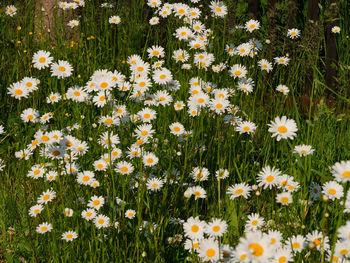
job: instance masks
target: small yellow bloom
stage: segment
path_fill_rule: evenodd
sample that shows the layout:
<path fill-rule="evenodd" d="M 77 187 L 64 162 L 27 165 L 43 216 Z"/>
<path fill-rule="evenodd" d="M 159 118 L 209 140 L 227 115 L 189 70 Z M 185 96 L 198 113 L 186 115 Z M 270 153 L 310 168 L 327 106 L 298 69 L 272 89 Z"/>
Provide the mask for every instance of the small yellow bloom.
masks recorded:
<path fill-rule="evenodd" d="M 66 117 L 70 117 L 72 115 L 68 113 L 65 114 Z"/>
<path fill-rule="evenodd" d="M 19 32 L 21 30 L 21 26 L 18 26 L 17 29 Z"/>
<path fill-rule="evenodd" d="M 17 44 L 21 44 L 21 41 L 19 40 L 18 39 Z"/>
<path fill-rule="evenodd" d="M 33 33 L 34 32 L 29 32 L 29 35 L 32 35 Z"/>

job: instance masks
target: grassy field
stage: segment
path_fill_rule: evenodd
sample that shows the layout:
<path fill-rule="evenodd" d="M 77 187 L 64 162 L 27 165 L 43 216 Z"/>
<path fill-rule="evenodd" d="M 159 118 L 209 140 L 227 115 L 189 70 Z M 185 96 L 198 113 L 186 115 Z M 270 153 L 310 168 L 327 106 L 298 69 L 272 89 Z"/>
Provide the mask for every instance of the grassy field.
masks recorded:
<path fill-rule="evenodd" d="M 272 25 L 267 1 L 261 1 L 259 18 L 251 19 L 246 1 L 189 1 L 185 3 L 134 0 L 105 2 L 92 0 L 54 3 L 54 10 L 43 11 L 37 0 L 0 2 L 0 92 L 1 96 L 0 113 L 0 262 L 306 262 L 350 262 L 350 100 L 349 83 L 350 55 L 349 51 L 350 7 L 348 1 L 337 1 L 338 19 L 330 19 L 329 2 L 320 1 L 319 21 L 308 21 L 307 4 L 299 7 L 294 28 L 289 27 L 288 1 L 280 1 L 275 7 L 275 20 Z M 327 85 L 327 46 L 326 29 L 330 22 L 337 22 L 332 34 L 336 42 L 336 60 L 332 65 L 334 86 Z"/>

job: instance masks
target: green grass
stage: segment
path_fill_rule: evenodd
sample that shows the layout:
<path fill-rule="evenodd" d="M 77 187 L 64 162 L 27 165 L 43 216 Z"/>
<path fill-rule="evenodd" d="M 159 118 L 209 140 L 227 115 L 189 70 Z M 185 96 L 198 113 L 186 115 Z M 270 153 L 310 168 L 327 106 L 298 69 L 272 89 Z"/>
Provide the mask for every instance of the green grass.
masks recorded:
<path fill-rule="evenodd" d="M 308 22 L 305 16 L 298 19 L 302 35 L 297 41 L 286 37 L 287 27 L 284 12 L 278 18 L 276 43 L 266 44 L 270 32 L 266 29 L 266 1 L 262 1 L 261 29 L 251 33 L 241 30 L 230 32 L 229 19 L 234 18 L 238 26 L 248 21 L 246 1 L 238 1 L 236 9 L 223 19 L 211 17 L 208 1 L 203 1 L 201 20 L 211 31 L 207 52 L 215 55 L 215 64 L 222 62 L 229 68 L 220 73 L 197 68 L 193 63 L 193 55 L 198 52 L 188 48 L 186 43 L 175 38 L 172 34 L 185 23 L 172 15 L 165 19 L 161 17 L 159 25 L 150 26 L 148 21 L 155 14 L 145 1 L 138 0 L 129 5 L 126 1 L 117 1 L 113 8 L 100 8 L 100 1 L 86 1 L 85 7 L 63 14 L 80 21 L 79 27 L 71 30 L 79 37 L 67 40 L 65 32 L 69 30 L 64 18 L 55 14 L 55 29 L 52 41 L 34 28 L 35 1 L 16 2 L 17 14 L 13 17 L 5 15 L 6 2 L 1 4 L 0 24 L 1 122 L 6 132 L 0 136 L 0 157 L 6 165 L 0 176 L 0 261 L 13 262 L 202 262 L 198 254 L 184 249 L 185 236 L 182 226 L 170 223 L 171 218 L 186 219 L 197 216 L 208 223 L 213 217 L 227 221 L 228 229 L 219 242 L 235 248 L 243 236 L 248 214 L 257 213 L 266 220 L 263 231 L 280 230 L 284 240 L 298 234 L 305 236 L 316 229 L 329 237 L 331 252 L 335 246 L 338 228 L 350 220 L 349 214 L 343 213 L 345 196 L 339 200 L 324 202 L 321 197 L 308 206 L 298 201 L 305 200 L 311 201 L 309 186 L 313 183 L 323 184 L 334 179 L 329 168 L 341 160 L 350 160 L 349 97 L 348 81 L 349 69 L 349 5 L 344 1 L 339 2 L 341 32 L 337 37 L 338 64 L 337 69 L 338 90 L 330 90 L 325 84 L 325 41 L 323 32 L 326 22 L 326 3 L 322 3 L 319 25 L 320 37 L 316 44 L 304 29 Z M 111 115 L 111 105 L 99 108 L 90 103 L 79 103 L 67 99 L 55 104 L 46 104 L 46 97 L 52 92 L 63 94 L 73 85 L 85 86 L 94 71 L 100 69 L 117 70 L 129 78 L 130 72 L 127 60 L 130 55 L 137 54 L 152 64 L 156 59 L 147 58 L 147 48 L 160 44 L 165 50 L 164 65 L 182 85 L 179 91 L 169 91 L 174 101 L 181 100 L 186 103 L 189 97 L 189 79 L 196 77 L 231 91 L 230 104 L 240 107 L 237 116 L 258 125 L 254 134 L 239 134 L 232 125 L 225 123 L 223 117 L 206 108 L 196 117 L 190 117 L 186 110 L 175 111 L 173 106 L 149 106 L 157 111 L 157 118 L 151 122 L 155 131 L 152 139 L 144 147 L 145 151 L 154 152 L 160 161 L 155 168 L 146 167 L 141 159 L 129 160 L 126 155 L 127 148 L 137 140 L 132 134 L 140 123 L 127 122 L 111 128 L 98 123 L 100 116 Z M 78 184 L 75 175 L 67 175 L 61 162 L 40 155 L 40 146 L 28 160 L 15 158 L 15 153 L 27 147 L 42 124 L 22 121 L 20 115 L 26 108 L 34 108 L 42 114 L 52 111 L 53 117 L 48 124 L 47 131 L 62 130 L 88 144 L 89 152 L 76 160 L 82 171 L 93 170 L 93 163 L 106 153 L 110 156 L 111 148 L 105 149 L 98 143 L 99 135 L 106 131 L 119 135 L 120 141 L 117 147 L 124 153 L 120 160 L 133 163 L 135 170 L 131 175 L 123 175 L 110 168 L 103 172 L 95 171 L 95 177 L 101 185 L 96 189 Z M 226 192 L 229 186 L 244 182 L 250 185 L 257 185 L 257 174 L 267 165 L 276 167 L 300 184 L 300 189 L 293 194 L 293 203 L 285 207 L 276 202 L 276 195 L 283 190 L 275 188 L 265 190 L 260 187 L 252 191 L 248 200 L 241 197 L 231 201 Z M 50 51 L 54 61 L 66 60 L 74 67 L 72 76 L 62 79 L 52 77 L 49 68 L 39 70 L 32 67 L 32 55 L 39 50 Z M 84 220 L 80 215 L 92 195 L 103 196 L 106 202 L 98 213 L 108 216 L 112 225 L 107 228 L 98 229 L 92 222 Z M 268 131 L 268 124 L 278 116 L 285 116 L 296 121 L 298 130 L 295 139 L 276 141 Z M 39 89 L 26 99 L 16 100 L 7 93 L 11 84 L 29 76 L 40 79 Z M 225 51 L 225 44 L 238 45 L 252 38 L 260 40 L 263 45 L 262 51 L 253 58 L 228 55 Z M 227 71 L 234 63 L 247 66 L 248 76 L 255 81 L 254 92 L 246 95 L 237 89 L 237 83 Z M 52 183 L 42 178 L 35 180 L 26 176 L 34 164 L 51 163 L 51 170 L 61 173 Z M 112 93 L 115 105 L 126 105 L 129 114 L 135 114 L 146 106 L 130 99 L 131 94 L 115 88 Z M 51 187 L 56 193 L 56 198 L 35 218 L 28 215 L 29 208 L 37 203 L 37 198 Z M 295 262 L 327 262 L 326 255 L 307 247 L 303 252 L 292 255 Z M 264 58 L 272 62 L 274 57 L 287 55 L 291 58 L 288 66 L 274 65 L 274 70 L 269 73 L 260 70 L 256 62 Z M 192 69 L 187 71 L 172 59 L 172 51 L 181 48 L 189 51 Z M 191 134 L 185 141 L 179 141 L 177 136 L 170 134 L 169 124 L 180 121 Z M 208 196 L 204 199 L 185 198 L 183 193 L 191 185 L 199 185 L 205 189 Z M 210 171 L 209 180 L 202 182 L 195 182 L 190 174 L 194 167 L 206 167 Z M 145 178 L 151 177 L 165 178 L 165 184 L 158 193 L 147 190 Z M 316 151 L 311 155 L 302 158 L 292 152 L 295 145 L 310 144 Z M 34 230 L 42 222 L 50 222 L 54 228 L 49 233 L 39 234 Z M 313 78 L 309 104 L 304 105 L 306 77 Z M 77 231 L 78 238 L 69 243 L 61 239 L 62 233 L 69 230 Z M 230 177 L 217 181 L 215 171 L 227 168 Z M 274 89 L 280 84 L 288 86 L 291 92 L 286 96 Z M 118 15 L 122 18 L 119 25 L 108 24 L 108 17 Z M 126 209 L 133 209 L 137 212 L 134 220 L 124 217 Z M 179 173 L 172 185 L 170 176 L 164 177 L 165 172 L 171 173 L 176 168 Z M 164 86 L 153 83 L 148 93 L 165 90 Z M 66 217 L 63 210 L 67 207 L 74 210 L 73 217 Z M 66 128 L 78 123 L 80 128 L 68 132 Z M 342 184 L 346 194 L 350 182 Z M 280 11 L 288 12 L 283 1 Z M 118 206 L 116 197 L 126 202 Z M 328 99 L 330 91 L 337 99 Z M 141 230 L 145 220 L 150 223 Z M 136 182 L 138 187 L 130 187 Z"/>

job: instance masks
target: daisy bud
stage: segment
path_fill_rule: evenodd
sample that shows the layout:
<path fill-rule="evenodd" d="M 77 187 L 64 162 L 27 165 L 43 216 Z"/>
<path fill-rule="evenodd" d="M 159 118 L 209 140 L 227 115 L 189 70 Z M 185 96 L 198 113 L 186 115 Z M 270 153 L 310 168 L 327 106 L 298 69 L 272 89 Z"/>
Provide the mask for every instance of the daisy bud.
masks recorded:
<path fill-rule="evenodd" d="M 311 249 L 315 248 L 315 244 L 313 242 L 309 242 L 308 244 L 308 248 Z"/>
<path fill-rule="evenodd" d="M 260 196 L 260 192 L 258 191 L 257 190 L 255 194 L 257 195 L 255 196 Z"/>
<path fill-rule="evenodd" d="M 326 218 L 330 217 L 329 216 L 329 213 L 325 213 L 324 216 Z"/>
<path fill-rule="evenodd" d="M 324 202 L 328 202 L 329 198 L 327 195 L 323 195 L 322 198 Z"/>
<path fill-rule="evenodd" d="M 141 255 L 142 257 L 146 257 L 147 255 L 147 254 L 144 250 Z"/>
<path fill-rule="evenodd" d="M 186 198 L 190 198 L 192 194 L 192 193 L 191 189 L 187 189 L 184 193 L 184 197 Z"/>
<path fill-rule="evenodd" d="M 304 225 L 302 225 L 301 228 L 304 229 L 307 227 Z"/>
<path fill-rule="evenodd" d="M 272 42 L 268 39 L 267 38 L 265 42 L 267 43 L 265 44 L 270 44 Z"/>
<path fill-rule="evenodd" d="M 258 186 L 256 185 L 252 185 L 252 190 L 256 191 L 258 188 Z"/>
<path fill-rule="evenodd" d="M 180 153 L 182 152 L 180 152 L 175 153 L 179 156 L 183 155 Z"/>

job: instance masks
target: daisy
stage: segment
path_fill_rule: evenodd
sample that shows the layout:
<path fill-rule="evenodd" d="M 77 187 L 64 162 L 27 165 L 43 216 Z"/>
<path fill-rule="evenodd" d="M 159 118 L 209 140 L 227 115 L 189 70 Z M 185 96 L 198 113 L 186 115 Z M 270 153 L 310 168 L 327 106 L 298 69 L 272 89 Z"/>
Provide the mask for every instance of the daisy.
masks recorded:
<path fill-rule="evenodd" d="M 17 9 L 14 5 L 10 5 L 6 7 L 6 15 L 8 15 L 12 17 L 17 14 Z"/>
<path fill-rule="evenodd" d="M 70 21 L 69 21 L 67 25 L 71 27 L 72 28 L 77 27 L 79 25 L 79 21 L 77 20 L 72 20 Z"/>
<path fill-rule="evenodd" d="M 291 38 L 292 39 L 299 38 L 300 36 L 300 30 L 295 28 L 291 29 L 288 29 L 287 34 L 287 36 Z"/>
<path fill-rule="evenodd" d="M 41 233 L 39 234 L 43 234 L 47 232 L 51 232 L 52 228 L 53 229 L 52 225 L 46 222 L 45 222 L 41 224 L 38 224 L 40 225 L 36 228 L 36 232 Z"/>
<path fill-rule="evenodd" d="M 261 228 L 264 224 L 264 218 L 260 217 L 258 214 L 254 213 L 249 215 L 248 216 L 248 220 L 246 222 L 245 226 L 246 230 L 251 231 L 256 231 Z"/>
<path fill-rule="evenodd" d="M 200 168 L 202 167 L 197 167 L 192 170 L 191 174 L 194 180 L 203 181 L 209 180 L 208 179 L 208 177 L 210 173 L 208 169 L 204 167 Z"/>
<path fill-rule="evenodd" d="M 276 198 L 276 202 L 279 203 L 281 203 L 283 205 L 287 205 L 293 202 L 292 196 L 290 192 L 283 192 L 278 194 L 277 194 Z"/>
<path fill-rule="evenodd" d="M 159 17 L 153 17 L 149 20 L 149 24 L 151 25 L 155 25 L 159 24 Z"/>
<path fill-rule="evenodd" d="M 311 196 L 311 199 L 315 200 L 319 199 L 319 198 L 321 194 L 321 190 L 322 190 L 320 185 L 314 182 L 309 186 L 309 192 Z"/>
<path fill-rule="evenodd" d="M 184 133 L 185 132 L 185 128 L 184 127 L 181 123 L 177 122 L 173 122 L 175 123 L 172 123 L 169 127 L 171 133 L 178 136 Z"/>
<path fill-rule="evenodd" d="M 65 208 L 64 212 L 65 216 L 70 217 L 74 216 L 73 215 L 73 210 L 69 208 Z"/>
<path fill-rule="evenodd" d="M 274 258 L 276 263 L 285 262 L 285 263 L 289 262 L 293 262 L 293 256 L 292 252 L 290 248 L 285 246 L 278 247 L 274 254 Z"/>
<path fill-rule="evenodd" d="M 17 82 L 12 84 L 11 84 L 9 88 L 8 89 L 8 94 L 10 94 L 12 98 L 13 97 L 20 100 L 22 98 L 27 98 L 29 95 L 29 91 L 21 82 Z"/>
<path fill-rule="evenodd" d="M 229 105 L 230 104 L 228 100 L 221 98 L 214 98 L 216 99 L 211 99 L 209 104 L 210 104 L 211 111 L 212 110 L 217 114 L 223 114 L 227 109 Z"/>
<path fill-rule="evenodd" d="M 252 49 L 253 48 L 251 44 L 249 43 L 245 43 L 238 45 L 234 50 L 234 54 L 238 55 L 242 57 L 248 56 Z"/>
<path fill-rule="evenodd" d="M 206 193 L 205 189 L 204 189 L 200 186 L 196 186 L 188 188 L 188 190 L 191 194 L 191 195 L 193 194 L 196 201 L 199 198 L 207 198 Z"/>
<path fill-rule="evenodd" d="M 331 172 L 336 181 L 341 182 L 350 182 L 350 160 L 346 161 L 343 161 L 335 163 L 331 168 L 332 169 Z"/>
<path fill-rule="evenodd" d="M 239 123 L 236 128 L 235 130 L 239 132 L 241 134 L 246 133 L 250 134 L 251 133 L 255 133 L 256 127 L 256 125 L 252 122 L 246 121 L 242 121 L 244 122 Z"/>
<path fill-rule="evenodd" d="M 287 95 L 289 92 L 289 88 L 287 86 L 283 85 L 278 85 L 276 88 L 277 91 L 281 92 L 285 95 Z"/>
<path fill-rule="evenodd" d="M 252 20 L 252 19 L 248 21 L 247 21 L 245 25 L 246 30 L 250 32 L 251 33 L 255 30 L 259 29 L 260 27 L 260 23 L 256 20 Z"/>
<path fill-rule="evenodd" d="M 40 80 L 37 79 L 32 77 L 24 77 L 21 81 L 22 85 L 27 88 L 29 93 L 30 93 L 38 89 L 38 85 L 40 84 Z"/>
<path fill-rule="evenodd" d="M 149 167 L 153 166 L 157 164 L 159 160 L 157 156 L 153 153 L 149 152 L 151 153 L 145 153 L 143 156 L 143 163 L 144 165 Z"/>
<path fill-rule="evenodd" d="M 299 253 L 306 247 L 306 244 L 305 240 L 306 240 L 303 236 L 299 235 L 295 235 L 297 236 L 293 236 L 287 240 L 289 241 L 289 242 L 293 251 Z"/>
<path fill-rule="evenodd" d="M 160 46 L 153 46 L 147 49 L 148 55 L 148 56 L 150 59 L 154 57 L 155 57 L 159 58 L 164 57 L 165 51 L 164 53 L 164 48 Z"/>
<path fill-rule="evenodd" d="M 153 71 L 153 73 L 152 78 L 154 82 L 161 85 L 161 84 L 165 84 L 171 80 L 172 80 L 172 74 L 168 69 L 164 68 L 160 69 L 157 69 Z"/>
<path fill-rule="evenodd" d="M 209 6 L 213 15 L 214 18 L 215 16 L 220 18 L 224 18 L 227 13 L 227 8 L 224 4 L 223 2 L 219 1 L 211 1 L 210 6 Z"/>
<path fill-rule="evenodd" d="M 339 26 L 335 26 L 331 29 L 332 33 L 336 33 L 339 34 L 341 29 L 340 28 Z"/>
<path fill-rule="evenodd" d="M 276 117 L 274 121 L 267 125 L 270 127 L 268 131 L 272 133 L 272 137 L 276 137 L 277 135 L 277 141 L 279 141 L 282 139 L 288 139 L 288 138 L 293 140 L 296 135 L 296 133 L 298 130 L 295 121 L 291 119 L 287 119 L 286 115 L 281 117 Z"/>
<path fill-rule="evenodd" d="M 88 207 L 93 208 L 97 210 L 98 210 L 104 205 L 104 201 L 105 202 L 103 197 L 101 196 L 95 196 L 95 195 L 91 197 L 90 200 L 87 205 Z"/>
<path fill-rule="evenodd" d="M 200 220 L 198 216 L 194 218 L 192 217 L 188 218 L 186 222 L 183 223 L 183 227 L 185 234 L 186 237 L 188 237 L 193 240 L 196 239 L 202 239 L 206 228 L 206 224 L 205 222 Z"/>
<path fill-rule="evenodd" d="M 152 129 L 152 124 L 145 124 L 141 125 L 138 125 L 136 129 L 135 130 L 136 137 L 140 139 L 141 138 L 145 139 L 151 137 L 155 131 L 156 130 Z"/>
<path fill-rule="evenodd" d="M 23 122 L 27 123 L 28 122 L 36 122 L 39 116 L 39 112 L 38 111 L 31 108 L 27 108 L 29 109 L 26 109 L 22 112 L 20 116 Z"/>
<path fill-rule="evenodd" d="M 247 72 L 246 67 L 239 64 L 236 64 L 232 66 L 229 72 L 232 77 L 237 78 L 242 78 L 246 76 Z"/>
<path fill-rule="evenodd" d="M 212 222 L 211 222 L 207 224 L 206 233 L 210 235 L 209 236 L 214 238 L 218 237 L 222 237 L 223 235 L 227 230 L 227 225 L 226 221 L 219 219 L 212 219 Z"/>
<path fill-rule="evenodd" d="M 164 183 L 164 181 L 157 178 L 149 178 L 147 181 L 146 185 L 147 189 L 153 191 L 157 191 L 161 189 Z"/>
<path fill-rule="evenodd" d="M 116 25 L 120 23 L 121 21 L 121 20 L 119 16 L 111 16 L 109 19 L 109 23 L 112 24 L 116 24 Z"/>
<path fill-rule="evenodd" d="M 58 63 L 52 63 L 51 66 L 51 76 L 56 76 L 59 78 L 64 78 L 68 77 L 72 75 L 73 68 L 67 61 L 59 60 Z"/>
<path fill-rule="evenodd" d="M 33 54 L 32 62 L 35 69 L 36 68 L 40 70 L 44 68 L 49 67 L 52 62 L 53 58 L 53 57 L 49 56 L 51 55 L 50 52 L 41 50 L 40 50 Z"/>
<path fill-rule="evenodd" d="M 135 217 L 136 213 L 136 211 L 131 209 L 128 209 L 125 213 L 125 217 L 129 219 L 133 219 Z"/>
<path fill-rule="evenodd" d="M 62 235 L 62 240 L 65 240 L 67 242 L 71 241 L 77 238 L 78 236 L 78 234 L 76 232 L 72 231 L 66 231 L 68 232 L 64 232 Z"/>
<path fill-rule="evenodd" d="M 173 8 L 174 14 L 175 16 L 181 18 L 187 15 L 189 11 L 189 6 L 185 4 L 179 3 L 175 3 L 174 5 L 173 3 Z"/>
<path fill-rule="evenodd" d="M 329 240 L 328 236 L 323 236 L 323 233 L 318 231 L 319 230 L 314 230 L 313 232 L 306 235 L 306 237 L 307 241 L 314 245 L 318 251 L 327 251 L 329 248 Z"/>
<path fill-rule="evenodd" d="M 334 181 L 330 181 L 325 183 L 322 188 L 323 188 L 322 193 L 323 193 L 331 200 L 339 199 L 343 197 L 344 195 L 343 186 Z"/>
<path fill-rule="evenodd" d="M 233 185 L 228 188 L 226 193 L 229 195 L 230 195 L 230 199 L 233 200 L 238 197 L 241 196 L 242 196 L 246 199 L 250 196 L 251 188 L 252 187 L 245 183 L 241 183 Z"/>
<path fill-rule="evenodd" d="M 59 174 L 55 171 L 49 171 L 46 175 L 46 180 L 50 181 L 54 181 L 58 175 Z"/>
<path fill-rule="evenodd" d="M 244 260 L 244 262 L 256 262 L 254 263 L 270 262 L 269 259 L 273 254 L 270 244 L 269 237 L 258 230 L 257 232 L 250 232 L 246 233 L 246 238 L 241 237 L 238 245 L 236 248 L 235 254 L 240 255 L 240 259 Z"/>
<path fill-rule="evenodd" d="M 238 84 L 238 89 L 242 91 L 246 94 L 252 93 L 253 91 L 253 85 L 249 83 L 240 81 Z"/>
<path fill-rule="evenodd" d="M 228 178 L 229 174 L 229 171 L 226 169 L 221 169 L 217 171 L 216 170 L 215 176 L 216 176 L 218 180 L 223 179 L 224 179 Z"/>
<path fill-rule="evenodd" d="M 350 241 L 350 221 L 347 221 L 345 225 L 339 227 L 338 230 L 338 238 L 341 239 L 345 240 Z M 348 195 L 349 197 L 349 194 Z"/>
<path fill-rule="evenodd" d="M 45 172 L 45 168 L 43 166 L 42 168 L 40 164 L 36 164 L 38 165 L 34 165 L 28 173 L 27 176 L 32 178 L 35 179 L 42 178 Z"/>
<path fill-rule="evenodd" d="M 280 231 L 276 230 L 269 230 L 267 234 L 270 239 L 270 245 L 275 248 L 277 248 L 281 246 L 281 242 L 283 239 L 282 233 Z"/>
<path fill-rule="evenodd" d="M 219 243 L 213 239 L 211 238 L 207 239 L 204 239 L 200 241 L 200 245 L 198 250 L 199 256 L 199 257 L 203 259 L 203 262 L 218 262 L 218 261 L 220 257 Z"/>
<path fill-rule="evenodd" d="M 84 210 L 81 212 L 81 216 L 86 220 L 89 221 L 95 218 L 96 216 L 96 210 L 91 208 Z"/>
<path fill-rule="evenodd" d="M 110 145 L 111 146 L 114 147 L 114 146 L 119 144 L 120 142 L 119 136 L 117 134 L 113 134 L 113 132 L 105 132 L 101 134 L 99 140 L 98 139 L 99 144 L 103 146 L 104 148 L 108 149 Z"/>
<path fill-rule="evenodd" d="M 284 65 L 284 66 L 288 65 L 288 64 L 290 60 L 288 57 L 275 57 L 274 60 L 275 60 L 275 64 L 277 64 Z"/>
<path fill-rule="evenodd" d="M 173 100 L 172 96 L 166 91 L 164 90 L 159 90 L 155 93 L 154 94 L 154 99 L 157 103 L 159 105 L 165 106 L 170 105 L 170 104 Z"/>
<path fill-rule="evenodd" d="M 187 27 L 181 27 L 177 29 L 176 29 L 174 34 L 177 39 L 182 40 L 187 40 L 192 37 L 192 33 L 193 34 L 191 30 Z"/>
<path fill-rule="evenodd" d="M 185 244 L 184 242 L 184 247 L 187 251 L 191 252 L 193 249 L 196 253 L 197 252 L 199 251 L 199 247 L 201 240 L 197 239 L 186 239 Z"/>
<path fill-rule="evenodd" d="M 39 214 L 40 214 L 43 209 L 44 209 L 42 205 L 40 204 L 32 206 L 29 210 L 29 214 L 31 217 L 35 217 Z"/>
<path fill-rule="evenodd" d="M 304 145 L 298 145 L 294 147 L 293 153 L 295 153 L 299 154 L 300 157 L 313 154 L 314 150 L 311 145 L 306 145 L 302 144 Z"/>
<path fill-rule="evenodd" d="M 156 118 L 156 111 L 152 110 L 154 109 L 149 108 L 145 108 L 143 109 L 136 114 L 141 118 L 141 120 L 144 122 L 150 122 L 154 119 Z"/>
<path fill-rule="evenodd" d="M 278 185 L 279 178 L 281 174 L 281 172 L 280 170 L 275 168 L 275 167 L 270 168 L 270 166 L 267 166 L 262 169 L 262 170 L 258 175 L 257 181 L 259 182 L 259 186 L 263 187 L 265 189 L 269 188 L 270 189 L 273 187 Z"/>
<path fill-rule="evenodd" d="M 95 215 L 94 222 L 95 226 L 99 229 L 101 228 L 105 228 L 109 226 L 110 219 L 108 219 L 110 218 L 104 215 L 97 215 L 96 217 Z"/>
<path fill-rule="evenodd" d="M 77 174 L 77 181 L 79 184 L 86 185 L 90 185 L 92 180 L 94 179 L 95 174 L 91 171 L 84 171 Z"/>
<path fill-rule="evenodd" d="M 265 71 L 269 72 L 273 69 L 272 67 L 272 63 L 271 63 L 265 59 L 263 59 L 259 61 L 258 64 L 260 66 L 261 70 L 265 70 Z"/>
<path fill-rule="evenodd" d="M 55 192 L 51 190 L 46 190 L 48 191 L 43 192 L 40 196 L 37 201 L 38 204 L 46 204 L 51 201 L 56 197 L 56 193 Z"/>
<path fill-rule="evenodd" d="M 125 175 L 131 174 L 134 170 L 134 168 L 132 164 L 125 161 L 121 161 L 116 164 L 116 170 L 117 172 L 122 174 Z"/>

